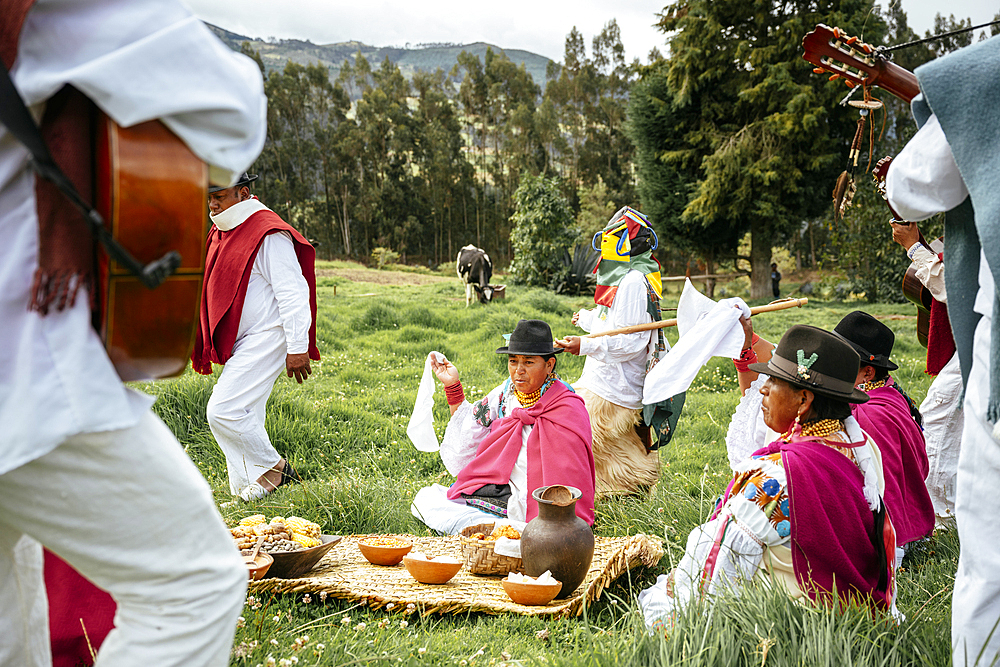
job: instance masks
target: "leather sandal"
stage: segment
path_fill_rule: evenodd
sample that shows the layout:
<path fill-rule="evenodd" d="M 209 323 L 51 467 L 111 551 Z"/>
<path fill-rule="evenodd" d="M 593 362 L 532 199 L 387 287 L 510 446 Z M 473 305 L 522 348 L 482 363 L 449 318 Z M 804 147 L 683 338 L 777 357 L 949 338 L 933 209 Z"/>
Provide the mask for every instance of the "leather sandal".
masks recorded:
<path fill-rule="evenodd" d="M 286 458 L 286 463 L 281 472 L 281 480 L 277 486 L 279 487 L 288 484 L 297 483 L 301 483 L 301 478 L 297 472 L 292 466 L 290 462 Z"/>

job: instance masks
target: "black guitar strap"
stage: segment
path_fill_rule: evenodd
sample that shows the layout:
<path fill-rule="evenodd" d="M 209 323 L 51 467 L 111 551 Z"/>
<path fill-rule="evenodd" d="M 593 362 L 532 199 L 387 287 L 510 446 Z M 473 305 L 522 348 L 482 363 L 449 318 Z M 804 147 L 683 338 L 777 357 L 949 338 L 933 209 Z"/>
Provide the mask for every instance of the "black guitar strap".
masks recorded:
<path fill-rule="evenodd" d="M 16 139 L 30 151 L 30 166 L 43 178 L 54 184 L 81 213 L 89 226 L 92 233 L 104 247 L 109 257 L 140 279 L 147 288 L 152 289 L 158 286 L 177 269 L 182 260 L 178 252 L 172 251 L 145 266 L 134 258 L 109 232 L 100 213 L 83 200 L 73 184 L 56 163 L 46 145 L 38 128 L 13 83 L 6 67 L 0 62 L 0 121 Z"/>

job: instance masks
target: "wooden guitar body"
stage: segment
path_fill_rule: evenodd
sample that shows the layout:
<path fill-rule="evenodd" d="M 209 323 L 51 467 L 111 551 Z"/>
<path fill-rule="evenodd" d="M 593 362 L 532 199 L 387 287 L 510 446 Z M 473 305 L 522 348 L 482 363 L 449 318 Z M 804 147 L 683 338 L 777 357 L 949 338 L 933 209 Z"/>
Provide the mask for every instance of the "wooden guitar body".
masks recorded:
<path fill-rule="evenodd" d="M 921 345 L 926 348 L 928 344 L 929 321 L 931 305 L 933 298 L 929 290 L 917 279 L 915 265 L 911 264 L 904 275 L 902 283 L 902 290 L 906 298 L 917 307 L 917 337 Z M 921 242 L 936 255 L 942 253 L 944 249 L 943 237 L 936 239 L 928 244 L 921 235 Z"/>
<path fill-rule="evenodd" d="M 100 332 L 108 354 L 122 380 L 131 381 L 181 375 L 188 363 L 197 326 L 205 259 L 205 236 L 207 228 L 207 165 L 158 120 L 123 129 L 100 113 L 96 135 L 95 205 L 115 238 L 141 262 L 149 262 L 174 249 L 183 258 L 179 269 L 156 289 L 148 289 L 138 279 L 99 250 L 99 268 L 95 327 Z"/>

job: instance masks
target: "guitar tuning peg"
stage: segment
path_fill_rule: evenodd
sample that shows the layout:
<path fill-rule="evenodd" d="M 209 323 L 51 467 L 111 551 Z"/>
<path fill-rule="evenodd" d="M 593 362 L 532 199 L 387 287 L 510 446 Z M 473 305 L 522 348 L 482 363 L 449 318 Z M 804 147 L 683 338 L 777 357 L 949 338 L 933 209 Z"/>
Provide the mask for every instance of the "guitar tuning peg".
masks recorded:
<path fill-rule="evenodd" d="M 853 89 L 856 85 L 855 83 L 847 79 L 843 80 L 848 87 Z"/>
<path fill-rule="evenodd" d="M 845 41 L 847 45 L 852 45 L 859 40 L 856 36 L 850 36 L 852 37 L 848 37 Z"/>
<path fill-rule="evenodd" d="M 828 81 L 834 81 L 840 77 L 840 75 L 835 73 L 828 78 Z"/>
<path fill-rule="evenodd" d="M 862 50 L 864 50 L 866 54 L 870 54 L 873 52 L 873 48 L 868 44 L 863 42 L 859 45 Z"/>
<path fill-rule="evenodd" d="M 820 67 L 813 68 L 813 72 L 817 74 L 821 74 L 825 72 L 826 70 Z"/>

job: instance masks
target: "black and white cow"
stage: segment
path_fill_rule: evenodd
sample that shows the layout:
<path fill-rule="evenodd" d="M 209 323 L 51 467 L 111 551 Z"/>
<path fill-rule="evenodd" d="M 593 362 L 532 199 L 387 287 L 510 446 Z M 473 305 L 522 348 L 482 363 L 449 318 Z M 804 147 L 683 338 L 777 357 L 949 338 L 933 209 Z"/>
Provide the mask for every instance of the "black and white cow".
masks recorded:
<path fill-rule="evenodd" d="M 456 266 L 458 275 L 464 282 L 466 286 L 466 307 L 470 305 L 472 298 L 473 288 L 482 304 L 488 304 L 491 300 L 493 293 L 493 288 L 489 285 L 492 274 L 492 263 L 487 253 L 471 244 L 462 248 L 458 253 Z"/>

